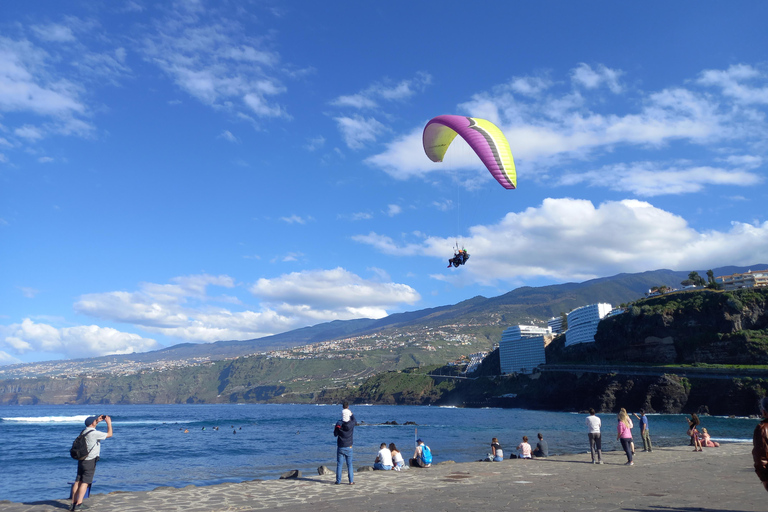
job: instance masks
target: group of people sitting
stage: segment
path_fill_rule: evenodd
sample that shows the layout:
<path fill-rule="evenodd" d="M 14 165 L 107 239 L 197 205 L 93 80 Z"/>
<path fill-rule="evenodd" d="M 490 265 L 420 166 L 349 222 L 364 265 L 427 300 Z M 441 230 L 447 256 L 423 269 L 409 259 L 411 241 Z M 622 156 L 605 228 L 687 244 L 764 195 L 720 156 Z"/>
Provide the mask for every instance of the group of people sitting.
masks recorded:
<path fill-rule="evenodd" d="M 687 433 L 691 438 L 691 444 L 694 448 L 694 451 L 703 451 L 702 447 L 720 447 L 719 443 L 711 440 L 710 434 L 708 433 L 706 428 L 701 427 L 701 432 L 697 429 L 700 425 L 700 421 L 697 415 L 693 412 L 690 419 L 687 419 L 689 427 Z"/>
<path fill-rule="evenodd" d="M 388 447 L 386 443 L 381 443 L 380 448 L 378 452 L 373 466 L 374 470 L 392 470 L 399 471 L 404 468 L 404 460 L 401 453 L 394 443 L 390 443 Z M 409 461 L 409 467 L 431 467 L 432 459 L 431 449 L 419 438 L 413 456 Z"/>
<path fill-rule="evenodd" d="M 527 436 L 523 436 L 522 441 L 517 447 L 517 454 L 511 454 L 510 459 L 520 458 L 523 459 L 530 459 L 534 457 L 541 458 L 548 457 L 548 446 L 541 433 L 538 433 L 538 441 L 535 449 L 529 444 Z M 498 439 L 494 437 L 491 443 L 491 451 L 483 461 L 499 462 L 504 460 L 504 455 Z"/>

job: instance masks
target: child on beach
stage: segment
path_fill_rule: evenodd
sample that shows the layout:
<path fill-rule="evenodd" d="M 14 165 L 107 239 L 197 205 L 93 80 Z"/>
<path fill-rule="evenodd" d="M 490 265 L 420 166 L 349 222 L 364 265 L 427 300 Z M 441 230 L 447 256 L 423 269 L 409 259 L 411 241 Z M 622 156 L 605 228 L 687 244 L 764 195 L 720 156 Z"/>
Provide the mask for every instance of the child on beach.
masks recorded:
<path fill-rule="evenodd" d="M 346 400 L 343 404 L 342 416 L 341 418 L 343 422 L 347 422 L 351 420 L 352 414 L 351 410 L 349 409 L 349 405 L 347 401 Z"/>

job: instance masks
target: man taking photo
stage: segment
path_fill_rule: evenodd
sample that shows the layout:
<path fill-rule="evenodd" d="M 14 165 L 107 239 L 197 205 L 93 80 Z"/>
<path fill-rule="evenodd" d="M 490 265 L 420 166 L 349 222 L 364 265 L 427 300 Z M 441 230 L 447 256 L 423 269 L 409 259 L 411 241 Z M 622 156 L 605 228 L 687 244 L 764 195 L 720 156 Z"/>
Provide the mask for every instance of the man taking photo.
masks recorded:
<path fill-rule="evenodd" d="M 89 486 L 93 481 L 97 461 L 98 462 L 100 454 L 100 444 L 103 440 L 113 436 L 113 431 L 111 418 L 106 415 L 88 417 L 85 421 L 86 428 L 80 434 L 85 437 L 88 454 L 83 460 L 78 460 L 78 464 L 77 475 L 72 490 L 72 504 L 69 511 L 77 510 L 81 505 Z M 96 430 L 96 427 L 100 421 L 106 421 L 107 427 L 107 433 Z"/>

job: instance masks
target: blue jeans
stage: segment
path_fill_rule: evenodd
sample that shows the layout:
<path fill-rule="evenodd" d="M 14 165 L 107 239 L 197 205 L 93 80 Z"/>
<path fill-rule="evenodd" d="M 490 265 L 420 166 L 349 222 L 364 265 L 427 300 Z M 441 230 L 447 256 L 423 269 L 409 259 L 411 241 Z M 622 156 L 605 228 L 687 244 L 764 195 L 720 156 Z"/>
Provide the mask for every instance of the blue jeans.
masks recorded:
<path fill-rule="evenodd" d="M 336 479 L 336 484 L 340 484 L 342 476 L 342 468 L 345 459 L 348 473 L 349 483 L 353 483 L 354 479 L 353 476 L 354 472 L 352 467 L 353 463 L 353 447 L 337 447 L 337 456 Z"/>
<path fill-rule="evenodd" d="M 373 466 L 374 470 L 391 470 L 393 466 L 389 465 L 383 465 L 383 464 L 379 462 L 375 462 Z"/>

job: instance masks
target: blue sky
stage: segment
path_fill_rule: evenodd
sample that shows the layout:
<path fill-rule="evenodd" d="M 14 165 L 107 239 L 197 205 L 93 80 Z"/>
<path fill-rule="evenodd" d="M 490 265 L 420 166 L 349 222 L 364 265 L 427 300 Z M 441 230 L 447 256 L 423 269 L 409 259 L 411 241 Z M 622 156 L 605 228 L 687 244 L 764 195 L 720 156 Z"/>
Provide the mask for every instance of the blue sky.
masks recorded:
<path fill-rule="evenodd" d="M 720 2 L 448 2 L 90 1 L 9 2 L 0 16 L 0 364 L 143 351 L 179 343 L 254 338 L 331 320 L 371 317 L 453 303 L 478 295 L 495 296 L 525 284 L 534 286 L 663 268 L 686 270 L 768 262 L 766 162 L 768 155 L 768 3 L 738 2 L 738 9 Z M 519 188 L 509 191 L 499 186 L 467 147 L 455 142 L 442 164 L 429 162 L 421 147 L 421 132 L 428 119 L 445 113 L 487 118 L 504 130 L 515 157 Z M 459 270 L 445 268 L 456 242 L 471 252 L 470 262 Z"/>

